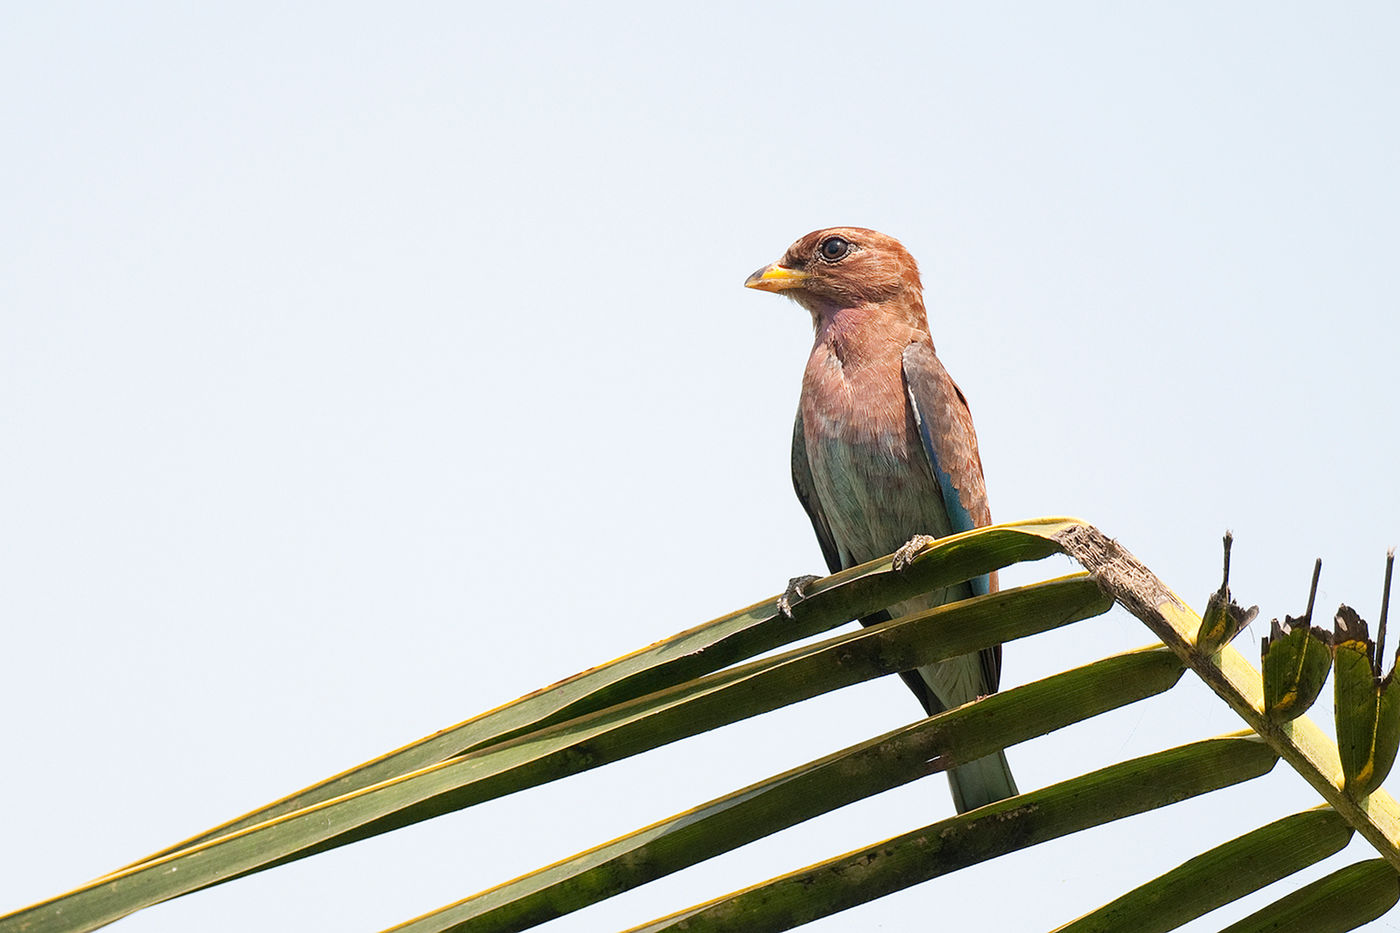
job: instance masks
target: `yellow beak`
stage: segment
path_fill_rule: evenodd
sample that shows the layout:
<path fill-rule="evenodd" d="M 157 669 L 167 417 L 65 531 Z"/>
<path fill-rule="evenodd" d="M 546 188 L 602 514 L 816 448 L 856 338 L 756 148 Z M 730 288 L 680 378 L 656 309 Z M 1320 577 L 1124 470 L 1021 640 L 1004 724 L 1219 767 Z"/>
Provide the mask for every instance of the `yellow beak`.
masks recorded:
<path fill-rule="evenodd" d="M 744 284 L 747 287 L 770 292 L 777 292 L 802 286 L 808 276 L 805 272 L 786 267 L 775 262 L 757 271 L 748 277 Z"/>

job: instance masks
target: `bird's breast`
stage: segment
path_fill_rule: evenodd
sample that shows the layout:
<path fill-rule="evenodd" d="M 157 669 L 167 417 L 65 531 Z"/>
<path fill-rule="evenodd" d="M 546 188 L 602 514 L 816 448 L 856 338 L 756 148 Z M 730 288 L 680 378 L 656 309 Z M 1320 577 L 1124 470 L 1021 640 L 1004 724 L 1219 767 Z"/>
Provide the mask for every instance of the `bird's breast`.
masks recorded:
<path fill-rule="evenodd" d="M 818 344 L 807 364 L 801 401 L 804 437 L 815 491 L 846 566 L 890 554 L 915 534 L 946 535 L 951 529 L 915 425 L 905 389 L 900 357 L 856 366 L 845 365 L 833 346 Z"/>

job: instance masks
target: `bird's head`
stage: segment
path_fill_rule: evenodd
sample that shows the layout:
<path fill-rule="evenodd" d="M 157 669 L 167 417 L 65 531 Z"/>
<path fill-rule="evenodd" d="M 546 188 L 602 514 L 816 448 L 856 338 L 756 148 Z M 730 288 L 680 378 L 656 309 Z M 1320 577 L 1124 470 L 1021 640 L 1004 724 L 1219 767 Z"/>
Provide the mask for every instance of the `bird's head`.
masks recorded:
<path fill-rule="evenodd" d="M 804 236 L 791 245 L 781 259 L 753 273 L 745 282 L 746 287 L 786 294 L 817 316 L 827 311 L 895 302 L 907 305 L 922 315 L 922 290 L 916 261 L 896 239 L 873 230 L 855 227 L 833 227 L 815 231 Z"/>

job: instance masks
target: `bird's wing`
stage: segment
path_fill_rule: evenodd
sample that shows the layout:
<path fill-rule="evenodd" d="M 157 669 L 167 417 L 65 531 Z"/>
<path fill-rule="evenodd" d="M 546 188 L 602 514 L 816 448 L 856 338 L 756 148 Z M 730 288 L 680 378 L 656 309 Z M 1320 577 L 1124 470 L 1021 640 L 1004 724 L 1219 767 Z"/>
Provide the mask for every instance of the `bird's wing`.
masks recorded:
<path fill-rule="evenodd" d="M 923 444 L 940 487 L 953 532 L 961 532 L 991 524 L 983 473 L 971 416 L 965 397 L 939 361 L 929 342 L 909 344 L 903 354 L 903 369 L 905 382 Z"/>
<path fill-rule="evenodd" d="M 806 451 L 806 445 L 801 411 L 799 409 L 794 426 L 791 458 L 793 483 L 798 498 L 811 521 L 824 557 L 830 572 L 835 573 L 843 568 L 839 550 L 829 524 L 814 490 L 814 483 Z"/>
<path fill-rule="evenodd" d="M 904 380 L 922 443 L 940 490 L 953 534 L 992 524 L 975 432 L 966 398 L 936 356 L 931 341 L 925 340 L 908 345 L 903 353 Z M 999 683 L 1001 651 L 998 647 L 982 652 L 982 663 L 987 686 L 994 691 Z M 995 574 L 973 578 L 969 582 L 973 595 L 983 595 L 996 589 Z"/>

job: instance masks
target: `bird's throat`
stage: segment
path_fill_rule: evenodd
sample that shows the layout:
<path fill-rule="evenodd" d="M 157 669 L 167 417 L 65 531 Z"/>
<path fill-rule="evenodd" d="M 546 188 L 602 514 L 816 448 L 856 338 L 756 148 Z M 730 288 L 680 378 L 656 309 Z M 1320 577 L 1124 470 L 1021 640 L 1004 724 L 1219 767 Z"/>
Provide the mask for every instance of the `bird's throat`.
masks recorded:
<path fill-rule="evenodd" d="M 893 322 L 877 307 L 844 308 L 822 316 L 817 322 L 813 351 L 813 357 L 820 355 L 839 366 L 849 378 L 857 371 L 871 367 L 898 370 L 904 348 L 917 336 L 912 328 L 903 322 Z"/>

